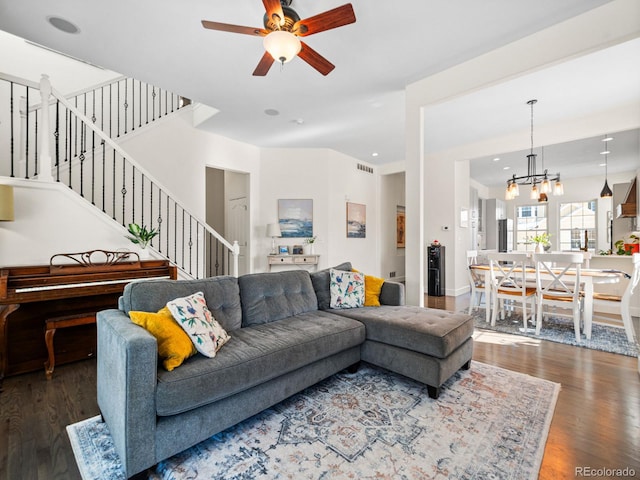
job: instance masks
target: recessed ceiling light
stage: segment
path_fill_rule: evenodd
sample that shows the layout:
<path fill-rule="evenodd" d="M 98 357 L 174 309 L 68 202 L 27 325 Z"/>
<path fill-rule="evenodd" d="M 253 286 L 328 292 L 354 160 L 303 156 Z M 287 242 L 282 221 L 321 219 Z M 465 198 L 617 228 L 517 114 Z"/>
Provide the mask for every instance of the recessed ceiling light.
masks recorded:
<path fill-rule="evenodd" d="M 602 155 L 605 155 L 610 153 L 610 151 L 606 150 L 599 153 Z"/>
<path fill-rule="evenodd" d="M 508 170 L 511 168 L 509 166 L 505 166 L 504 168 L 503 166 L 503 170 Z"/>
<path fill-rule="evenodd" d="M 501 159 L 499 157 L 495 157 L 494 159 L 493 157 L 493 162 L 497 162 Z"/>
<path fill-rule="evenodd" d="M 75 34 L 79 33 L 79 29 L 76 25 L 69 21 L 63 18 L 55 16 L 48 16 L 47 20 L 53 27 L 63 32 L 71 34 Z"/>
<path fill-rule="evenodd" d="M 267 109 L 263 111 L 266 115 L 273 116 L 277 116 L 281 113 L 277 110 L 275 109 Z"/>
<path fill-rule="evenodd" d="M 370 155 L 372 155 L 372 157 L 377 157 L 379 154 L 376 152 L 374 152 Z"/>
<path fill-rule="evenodd" d="M 607 142 L 613 140 L 613 137 L 605 137 L 605 138 L 600 141 Z"/>
<path fill-rule="evenodd" d="M 604 167 L 608 164 L 604 163 L 599 164 L 600 167 Z"/>

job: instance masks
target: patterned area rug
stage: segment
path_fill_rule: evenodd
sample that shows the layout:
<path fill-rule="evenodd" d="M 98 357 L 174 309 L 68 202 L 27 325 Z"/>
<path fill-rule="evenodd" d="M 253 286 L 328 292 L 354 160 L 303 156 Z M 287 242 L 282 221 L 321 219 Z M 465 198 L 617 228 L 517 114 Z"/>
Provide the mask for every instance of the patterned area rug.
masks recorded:
<path fill-rule="evenodd" d="M 159 464 L 148 472 L 148 478 L 172 480 L 197 479 L 249 480 L 258 479 L 468 479 L 537 479 L 560 385 L 548 381 L 473 361 L 471 370 L 457 372 L 443 387 L 438 400 L 429 399 L 425 385 L 364 363 L 356 374 L 342 372 L 227 430 Z M 125 478 L 113 448 L 108 430 L 98 416 L 66 427 L 83 480 Z"/>
<path fill-rule="evenodd" d="M 514 313 L 511 317 L 505 316 L 505 319 L 501 320 L 499 314 L 494 327 L 487 323 L 485 317 L 485 309 L 481 308 L 472 313 L 474 317 L 474 322 L 476 329 L 490 330 L 540 339 L 629 356 L 638 357 L 638 344 L 628 342 L 624 329 L 600 324 L 593 322 L 591 339 L 587 340 L 582 334 L 580 344 L 576 341 L 572 319 L 567 318 L 551 317 L 545 319 L 539 336 L 535 334 L 535 326 L 529 324 L 525 332 L 523 325 L 521 313 Z"/>

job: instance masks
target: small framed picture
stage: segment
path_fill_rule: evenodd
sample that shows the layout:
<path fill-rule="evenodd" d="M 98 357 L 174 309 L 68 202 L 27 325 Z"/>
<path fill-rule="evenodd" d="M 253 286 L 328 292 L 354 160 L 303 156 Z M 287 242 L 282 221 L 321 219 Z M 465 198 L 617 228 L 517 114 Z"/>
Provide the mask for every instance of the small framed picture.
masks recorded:
<path fill-rule="evenodd" d="M 284 245 L 280 245 L 279 248 L 279 254 L 282 255 L 288 255 L 289 251 L 288 250 L 288 246 Z"/>
<path fill-rule="evenodd" d="M 293 245 L 292 250 L 292 254 L 296 255 L 300 255 L 303 254 L 303 249 L 302 245 Z"/>

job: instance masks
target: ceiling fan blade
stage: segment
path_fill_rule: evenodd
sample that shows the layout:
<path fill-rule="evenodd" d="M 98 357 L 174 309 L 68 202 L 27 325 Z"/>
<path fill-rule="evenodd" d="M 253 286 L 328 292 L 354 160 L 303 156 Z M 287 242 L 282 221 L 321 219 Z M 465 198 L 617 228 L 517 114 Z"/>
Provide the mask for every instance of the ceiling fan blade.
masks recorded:
<path fill-rule="evenodd" d="M 216 22 L 204 20 L 202 20 L 202 24 L 204 28 L 221 31 L 251 35 L 256 36 L 265 36 L 269 33 L 267 30 L 260 28 L 248 27 Z"/>
<path fill-rule="evenodd" d="M 294 24 L 292 32 L 302 37 L 350 24 L 356 21 L 355 13 L 351 4 L 344 5 L 309 18 L 300 20 Z"/>
<path fill-rule="evenodd" d="M 267 52 L 265 52 L 253 73 L 253 76 L 265 76 L 268 72 L 271 66 L 274 62 L 273 57 Z"/>
<path fill-rule="evenodd" d="M 285 22 L 285 18 L 280 0 L 262 0 L 269 19 L 274 21 L 278 26 L 282 26 Z"/>
<path fill-rule="evenodd" d="M 325 58 L 303 42 L 301 42 L 302 46 L 301 50 L 298 54 L 298 56 L 322 74 L 326 76 L 328 74 L 336 67 Z"/>

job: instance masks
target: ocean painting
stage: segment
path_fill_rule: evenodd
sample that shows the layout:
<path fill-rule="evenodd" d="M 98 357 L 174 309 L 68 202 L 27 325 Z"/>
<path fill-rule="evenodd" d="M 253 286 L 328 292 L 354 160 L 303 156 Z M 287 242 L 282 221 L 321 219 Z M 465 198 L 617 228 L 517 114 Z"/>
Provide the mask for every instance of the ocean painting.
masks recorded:
<path fill-rule="evenodd" d="M 366 205 L 347 202 L 347 238 L 366 238 Z"/>
<path fill-rule="evenodd" d="M 313 199 L 278 199 L 279 224 L 282 238 L 309 238 L 313 236 Z"/>

